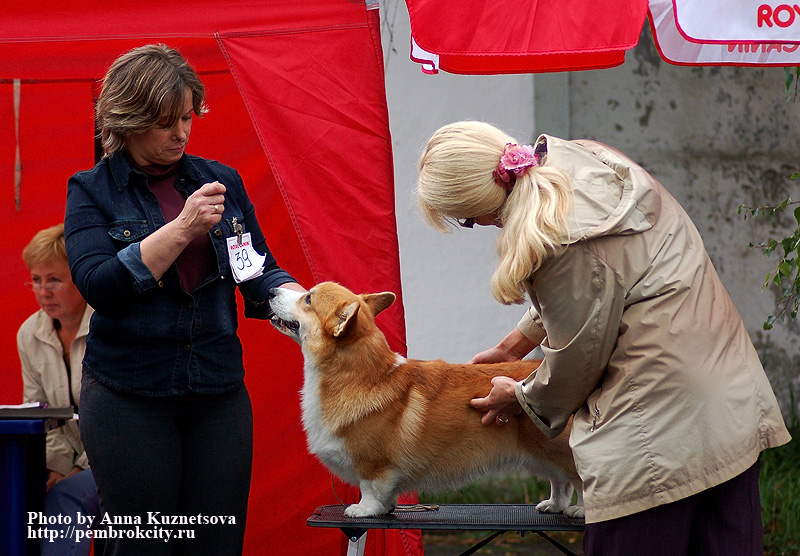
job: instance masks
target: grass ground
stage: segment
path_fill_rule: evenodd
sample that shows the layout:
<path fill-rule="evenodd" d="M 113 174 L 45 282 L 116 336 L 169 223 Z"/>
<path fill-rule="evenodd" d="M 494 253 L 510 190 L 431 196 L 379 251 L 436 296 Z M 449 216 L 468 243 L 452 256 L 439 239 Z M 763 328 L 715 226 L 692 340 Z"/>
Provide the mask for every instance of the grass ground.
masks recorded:
<path fill-rule="evenodd" d="M 785 446 L 763 452 L 761 459 L 760 485 L 765 551 L 768 556 L 800 556 L 800 439 L 800 425 L 796 422 L 790 427 L 794 440 Z"/>
<path fill-rule="evenodd" d="M 479 555 L 502 556 L 563 556 L 563 553 L 546 540 L 535 534 L 529 533 L 523 536 L 513 532 L 508 532 L 480 549 L 475 553 Z M 488 537 L 489 533 L 472 532 L 468 533 L 443 533 L 423 532 L 423 538 L 425 545 L 425 556 L 454 556 L 462 553 Z M 560 544 L 578 556 L 582 556 L 582 534 L 570 532 L 566 533 L 554 532 L 547 534 Z"/>

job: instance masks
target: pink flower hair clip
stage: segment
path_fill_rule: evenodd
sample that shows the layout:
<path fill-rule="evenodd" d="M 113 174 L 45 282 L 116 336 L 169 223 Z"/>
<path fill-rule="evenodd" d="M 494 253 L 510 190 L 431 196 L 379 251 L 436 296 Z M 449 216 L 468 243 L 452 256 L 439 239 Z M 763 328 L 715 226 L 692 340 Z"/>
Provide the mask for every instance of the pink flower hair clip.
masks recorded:
<path fill-rule="evenodd" d="M 539 166 L 539 158 L 531 145 L 520 145 L 509 143 L 505 145 L 497 168 L 493 173 L 494 180 L 499 185 L 503 187 L 508 191 L 512 191 L 517 176 L 525 175 L 529 168 Z"/>

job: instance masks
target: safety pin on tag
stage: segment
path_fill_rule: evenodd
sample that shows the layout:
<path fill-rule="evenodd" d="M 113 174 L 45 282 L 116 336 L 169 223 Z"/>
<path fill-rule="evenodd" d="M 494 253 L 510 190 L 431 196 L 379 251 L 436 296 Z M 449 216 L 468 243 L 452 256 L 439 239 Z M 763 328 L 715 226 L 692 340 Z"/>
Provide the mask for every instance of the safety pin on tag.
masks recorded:
<path fill-rule="evenodd" d="M 237 217 L 233 217 L 232 222 L 233 229 L 237 236 L 237 244 L 242 244 L 242 235 L 244 232 L 244 226 L 237 221 Z"/>

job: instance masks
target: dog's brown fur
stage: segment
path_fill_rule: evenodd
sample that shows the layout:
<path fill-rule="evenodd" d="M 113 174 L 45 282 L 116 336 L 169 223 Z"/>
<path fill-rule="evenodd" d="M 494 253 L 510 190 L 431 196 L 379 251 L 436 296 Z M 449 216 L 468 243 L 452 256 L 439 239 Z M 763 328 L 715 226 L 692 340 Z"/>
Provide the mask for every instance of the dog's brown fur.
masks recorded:
<path fill-rule="evenodd" d="M 392 512 L 398 494 L 413 489 L 437 489 L 455 487 L 483 473 L 517 465 L 551 481 L 551 498 L 536 507 L 544 511 L 564 511 L 568 507 L 573 485 L 581 488 L 568 443 L 569 430 L 550 441 L 523 412 L 503 426 L 482 426 L 480 413 L 469 406 L 470 399 L 486 396 L 491 389 L 491 378 L 500 374 L 519 380 L 527 378 L 540 363 L 532 361 L 472 365 L 405 359 L 393 353 L 373 317 L 392 304 L 396 296 L 388 292 L 358 296 L 338 284 L 327 282 L 314 287 L 307 296 L 278 288 L 271 302 L 276 328 L 300 342 L 305 358 L 305 382 L 302 393 L 303 419 L 310 451 L 343 479 L 362 487 L 362 501 L 346 509 L 349 516 L 368 516 Z M 581 515 L 582 507 L 572 506 L 569 515 Z"/>

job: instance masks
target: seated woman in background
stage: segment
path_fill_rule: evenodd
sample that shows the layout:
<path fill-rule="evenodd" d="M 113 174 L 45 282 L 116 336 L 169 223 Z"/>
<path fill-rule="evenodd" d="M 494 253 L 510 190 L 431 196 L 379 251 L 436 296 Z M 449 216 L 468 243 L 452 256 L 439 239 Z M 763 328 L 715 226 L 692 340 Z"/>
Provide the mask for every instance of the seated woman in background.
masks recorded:
<path fill-rule="evenodd" d="M 76 414 L 79 409 L 81 385 L 81 362 L 83 358 L 92 310 L 81 296 L 71 279 L 66 255 L 63 223 L 38 232 L 23 250 L 22 257 L 30 272 L 31 280 L 28 284 L 41 308 L 23 323 L 17 334 L 17 343 L 23 378 L 25 402 L 40 402 L 52 407 L 74 406 Z M 44 514 L 51 516 L 70 516 L 73 524 L 78 522 L 77 514 L 84 516 L 98 516 L 100 511 L 97 489 L 81 440 L 77 421 L 69 421 L 63 426 L 50 431 L 47 436 L 46 460 L 48 472 Z M 65 533 L 52 541 L 43 538 L 41 549 L 42 556 L 71 554 L 88 556 L 91 546 L 91 538 L 78 542 Z"/>

